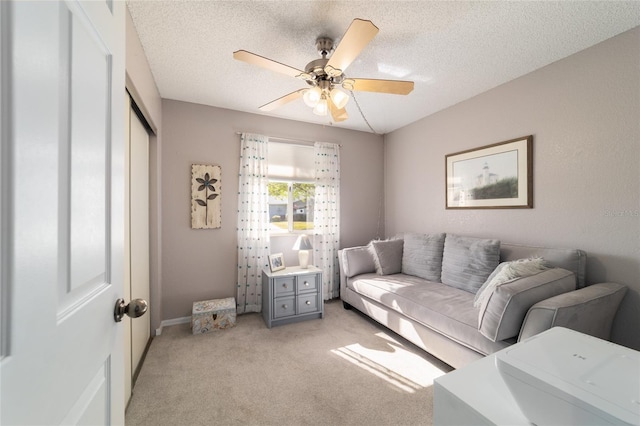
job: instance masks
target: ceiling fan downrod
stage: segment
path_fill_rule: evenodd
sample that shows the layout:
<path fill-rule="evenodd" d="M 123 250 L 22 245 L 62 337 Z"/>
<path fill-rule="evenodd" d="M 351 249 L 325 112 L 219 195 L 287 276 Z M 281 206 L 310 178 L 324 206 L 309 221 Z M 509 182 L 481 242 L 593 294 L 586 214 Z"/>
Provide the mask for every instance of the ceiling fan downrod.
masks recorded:
<path fill-rule="evenodd" d="M 333 39 L 326 37 L 318 37 L 316 40 L 316 47 L 319 53 L 323 59 L 326 59 L 326 56 L 331 53 L 334 49 Z"/>

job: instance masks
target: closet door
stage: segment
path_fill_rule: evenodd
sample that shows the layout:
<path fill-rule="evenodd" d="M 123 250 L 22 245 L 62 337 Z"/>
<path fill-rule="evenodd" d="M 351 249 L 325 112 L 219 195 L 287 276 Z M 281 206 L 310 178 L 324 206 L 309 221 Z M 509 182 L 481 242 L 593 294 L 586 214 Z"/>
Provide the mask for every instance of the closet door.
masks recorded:
<path fill-rule="evenodd" d="M 150 300 L 150 286 L 149 277 L 150 273 L 149 258 L 149 135 L 144 126 L 133 110 L 131 110 L 130 129 L 130 255 L 131 290 L 130 300 L 139 299 Z M 131 322 L 132 370 L 134 377 L 139 366 L 150 338 L 150 311 L 147 314 Z M 150 306 L 149 311 L 154 308 Z"/>
<path fill-rule="evenodd" d="M 131 106 L 131 99 L 127 94 L 127 115 L 126 120 L 127 160 L 125 166 L 127 170 L 126 195 L 126 207 L 125 242 L 125 293 L 131 300 L 136 299 L 150 300 L 149 263 L 149 137 L 146 129 Z M 148 313 L 134 321 L 127 317 L 123 319 L 125 327 L 125 399 L 127 403 L 130 398 L 134 382 L 150 338 L 150 315 Z M 150 305 L 149 310 L 154 309 Z"/>

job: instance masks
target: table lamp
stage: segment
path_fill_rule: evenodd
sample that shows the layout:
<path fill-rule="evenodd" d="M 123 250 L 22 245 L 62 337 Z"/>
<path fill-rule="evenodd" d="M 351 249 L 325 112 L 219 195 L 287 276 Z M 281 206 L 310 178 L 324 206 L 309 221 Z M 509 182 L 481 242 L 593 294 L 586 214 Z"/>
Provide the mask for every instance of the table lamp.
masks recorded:
<path fill-rule="evenodd" d="M 299 264 L 302 269 L 308 269 L 309 254 L 309 250 L 312 250 L 312 245 L 308 236 L 303 234 L 299 236 L 294 245 L 292 250 L 298 250 Z"/>

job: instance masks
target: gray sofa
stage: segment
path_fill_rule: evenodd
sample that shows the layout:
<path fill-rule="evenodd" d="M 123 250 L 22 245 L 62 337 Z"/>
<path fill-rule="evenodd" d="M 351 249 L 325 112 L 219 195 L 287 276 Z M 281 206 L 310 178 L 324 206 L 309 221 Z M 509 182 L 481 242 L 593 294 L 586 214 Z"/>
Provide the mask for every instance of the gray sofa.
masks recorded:
<path fill-rule="evenodd" d="M 532 247 L 504 243 L 494 240 L 465 237 L 449 234 L 427 234 L 407 233 L 398 238 L 381 241 L 372 241 L 369 245 L 342 249 L 339 254 L 341 274 L 340 295 L 346 309 L 355 308 L 453 367 L 458 368 L 528 337 L 555 326 L 562 326 L 608 340 L 612 323 L 627 287 L 614 283 L 603 283 L 585 286 L 586 254 L 581 250 Z M 541 259 L 546 267 L 518 273 L 520 265 L 532 265 Z"/>

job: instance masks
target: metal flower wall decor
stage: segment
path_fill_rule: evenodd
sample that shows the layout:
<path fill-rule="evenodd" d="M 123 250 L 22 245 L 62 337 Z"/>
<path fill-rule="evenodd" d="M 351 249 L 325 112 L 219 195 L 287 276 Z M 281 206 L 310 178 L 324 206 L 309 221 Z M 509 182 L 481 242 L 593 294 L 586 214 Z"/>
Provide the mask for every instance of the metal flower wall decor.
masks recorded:
<path fill-rule="evenodd" d="M 191 185 L 191 225 L 192 229 L 213 229 L 221 227 L 221 167 L 216 165 L 192 165 L 191 170 L 192 174 Z"/>

